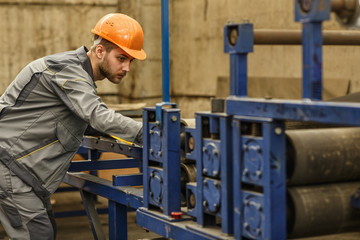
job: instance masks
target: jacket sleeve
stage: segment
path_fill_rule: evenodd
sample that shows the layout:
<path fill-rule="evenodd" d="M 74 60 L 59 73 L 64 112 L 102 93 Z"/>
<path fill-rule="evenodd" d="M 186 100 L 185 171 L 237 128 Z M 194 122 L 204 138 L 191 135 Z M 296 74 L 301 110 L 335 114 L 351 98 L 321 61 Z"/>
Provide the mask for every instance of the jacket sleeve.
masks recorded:
<path fill-rule="evenodd" d="M 112 110 L 108 109 L 106 105 L 102 102 L 100 98 L 96 93 L 96 89 L 92 79 L 81 67 L 65 67 L 62 71 L 57 73 L 51 81 L 52 84 L 56 93 L 69 109 L 95 129 L 101 132 L 119 137 L 127 141 L 134 142 L 141 145 L 142 143 L 142 123 L 134 121 L 133 119 L 124 116 Z"/>

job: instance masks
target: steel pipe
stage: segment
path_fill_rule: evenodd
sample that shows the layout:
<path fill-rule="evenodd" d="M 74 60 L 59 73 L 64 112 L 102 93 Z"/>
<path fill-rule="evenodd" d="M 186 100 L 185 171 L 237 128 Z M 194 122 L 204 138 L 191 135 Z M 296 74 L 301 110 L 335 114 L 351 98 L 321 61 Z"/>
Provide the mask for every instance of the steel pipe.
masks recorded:
<path fill-rule="evenodd" d="M 288 188 L 287 205 L 287 212 L 288 238 L 300 238 L 320 235 L 331 234 L 350 231 L 357 231 L 360 227 L 360 210 L 351 207 L 350 200 L 351 196 L 355 193 L 360 186 L 360 182 L 354 182 L 350 183 L 345 183 L 324 185 Z"/>
<path fill-rule="evenodd" d="M 302 45 L 302 32 L 299 30 L 282 30 L 260 29 L 254 29 L 254 44 L 263 45 Z M 331 30 L 333 31 L 323 31 L 323 45 L 360 45 L 360 32 L 356 31 L 337 31 Z"/>
<path fill-rule="evenodd" d="M 287 144 L 286 151 L 287 161 L 287 171 L 288 185 L 297 185 L 345 181 L 360 180 L 360 128 L 325 128 L 323 129 L 286 130 Z"/>

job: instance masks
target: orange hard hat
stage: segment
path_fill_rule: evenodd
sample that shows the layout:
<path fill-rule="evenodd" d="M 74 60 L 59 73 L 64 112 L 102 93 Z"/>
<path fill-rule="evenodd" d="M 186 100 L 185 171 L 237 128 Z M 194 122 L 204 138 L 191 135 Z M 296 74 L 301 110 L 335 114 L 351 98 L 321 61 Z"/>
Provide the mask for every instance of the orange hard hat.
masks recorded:
<path fill-rule="evenodd" d="M 106 15 L 99 20 L 91 32 L 117 45 L 118 46 L 129 55 L 136 59 L 142 60 L 146 58 L 146 52 L 142 49 L 144 37 L 142 28 L 140 24 L 134 19 L 126 15 L 118 13 L 112 13 Z"/>

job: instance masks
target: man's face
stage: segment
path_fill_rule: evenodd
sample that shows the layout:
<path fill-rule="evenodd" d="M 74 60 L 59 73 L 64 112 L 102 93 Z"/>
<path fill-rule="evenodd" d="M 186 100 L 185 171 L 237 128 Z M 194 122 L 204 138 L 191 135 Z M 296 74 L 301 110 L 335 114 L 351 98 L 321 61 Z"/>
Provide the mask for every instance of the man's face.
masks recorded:
<path fill-rule="evenodd" d="M 116 84 L 120 83 L 130 69 L 130 63 L 132 62 L 133 58 L 125 53 L 123 50 L 118 47 L 116 47 L 109 52 L 105 52 L 105 55 L 99 64 L 99 69 L 100 73 L 110 81 Z"/>

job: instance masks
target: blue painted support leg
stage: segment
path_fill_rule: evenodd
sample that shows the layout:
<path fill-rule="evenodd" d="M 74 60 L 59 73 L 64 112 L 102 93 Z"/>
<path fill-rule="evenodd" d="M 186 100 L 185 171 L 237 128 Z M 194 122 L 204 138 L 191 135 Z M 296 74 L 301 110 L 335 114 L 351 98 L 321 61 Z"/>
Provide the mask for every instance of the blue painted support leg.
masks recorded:
<path fill-rule="evenodd" d="M 302 88 L 303 92 L 303 99 L 322 100 L 322 22 L 310 22 L 308 23 L 303 23 L 303 31 L 302 35 L 303 49 L 303 84 Z"/>
<path fill-rule="evenodd" d="M 93 234 L 95 240 L 105 240 L 106 238 L 103 230 L 101 224 L 95 205 L 94 194 L 84 191 L 80 191 L 84 205 L 90 224 Z"/>
<path fill-rule="evenodd" d="M 109 200 L 108 204 L 109 206 L 109 239 L 112 240 L 126 240 L 127 238 L 127 206 L 117 203 L 113 201 Z"/>
<path fill-rule="evenodd" d="M 245 238 L 254 239 L 269 239 L 286 240 L 286 178 L 285 155 L 285 142 L 284 123 L 269 119 L 261 118 L 248 118 L 235 116 L 233 121 L 234 179 L 234 235 L 235 239 L 241 239 Z"/>
<path fill-rule="evenodd" d="M 247 95 L 247 53 L 244 53 L 240 54 L 230 54 L 230 94 L 233 95 L 244 97 L 248 96 Z"/>

